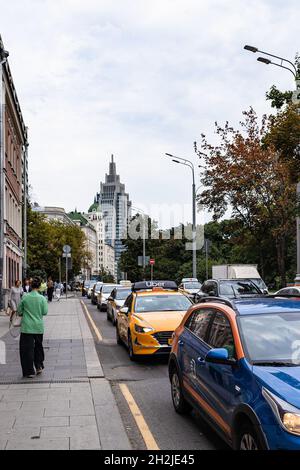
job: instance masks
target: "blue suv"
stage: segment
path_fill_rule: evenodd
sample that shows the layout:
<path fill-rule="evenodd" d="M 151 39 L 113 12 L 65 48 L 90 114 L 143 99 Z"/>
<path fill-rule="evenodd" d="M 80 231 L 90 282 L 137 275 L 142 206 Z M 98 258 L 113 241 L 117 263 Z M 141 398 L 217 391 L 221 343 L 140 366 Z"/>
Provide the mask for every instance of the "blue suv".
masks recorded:
<path fill-rule="evenodd" d="M 277 449 L 300 450 L 300 300 L 288 298 L 269 297 L 231 301 L 225 298 L 206 298 L 189 309 L 173 336 L 172 350 L 169 361 L 169 372 L 173 404 L 177 413 L 184 413 L 190 411 L 192 407 L 196 408 L 200 413 L 231 447 L 242 450 Z"/>

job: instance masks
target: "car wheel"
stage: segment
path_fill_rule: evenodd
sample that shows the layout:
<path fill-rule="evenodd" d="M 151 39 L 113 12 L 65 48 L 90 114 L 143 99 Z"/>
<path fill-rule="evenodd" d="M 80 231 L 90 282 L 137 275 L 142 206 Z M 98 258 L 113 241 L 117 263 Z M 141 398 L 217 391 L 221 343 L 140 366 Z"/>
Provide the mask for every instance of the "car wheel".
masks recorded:
<path fill-rule="evenodd" d="M 235 446 L 237 450 L 264 450 L 265 446 L 260 437 L 256 431 L 253 425 L 249 422 L 244 424 L 238 432 L 236 442 L 236 446 Z"/>
<path fill-rule="evenodd" d="M 173 405 L 177 413 L 182 414 L 188 413 L 191 409 L 192 408 L 190 404 L 186 401 L 183 395 L 181 380 L 180 380 L 178 372 L 176 367 L 173 368 L 171 375 L 171 390 Z"/>
<path fill-rule="evenodd" d="M 116 324 L 116 334 L 117 344 L 121 345 L 122 343 L 122 342 L 119 332 L 118 324 Z"/>
<path fill-rule="evenodd" d="M 133 348 L 132 339 L 130 331 L 128 333 L 128 345 L 129 357 L 131 361 L 135 361 L 136 359 L 136 355 L 134 353 Z"/>

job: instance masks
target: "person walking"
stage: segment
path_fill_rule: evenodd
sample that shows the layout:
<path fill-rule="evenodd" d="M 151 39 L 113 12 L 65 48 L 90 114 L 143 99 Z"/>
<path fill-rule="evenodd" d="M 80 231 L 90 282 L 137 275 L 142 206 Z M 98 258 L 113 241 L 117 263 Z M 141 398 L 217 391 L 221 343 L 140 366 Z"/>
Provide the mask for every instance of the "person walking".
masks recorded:
<path fill-rule="evenodd" d="M 41 284 L 41 280 L 38 278 L 34 278 L 31 285 L 32 291 L 26 295 L 23 296 L 17 310 L 20 317 L 22 317 L 21 326 L 21 330 L 19 348 L 21 365 L 24 378 L 32 378 L 36 375 L 40 374 L 44 368 L 44 352 L 43 345 L 44 323 L 43 317 L 48 314 L 48 304 L 44 296 L 40 295 L 39 291 Z"/>
<path fill-rule="evenodd" d="M 40 288 L 39 289 L 39 293 L 43 296 L 47 295 L 46 294 L 47 288 L 47 282 L 46 284 L 45 280 L 41 280 Z"/>
<path fill-rule="evenodd" d="M 27 293 L 31 292 L 32 288 L 31 287 L 31 283 L 29 278 L 27 278 L 24 280 L 23 289 L 23 293 Z"/>
<path fill-rule="evenodd" d="M 23 293 L 23 289 L 20 280 L 16 280 L 18 281 L 15 281 L 15 286 L 11 287 L 10 292 L 9 299 L 9 303 L 11 310 L 11 314 L 10 318 L 12 318 L 14 314 L 16 314 L 18 306 L 19 306 Z"/>
<path fill-rule="evenodd" d="M 47 293 L 48 301 L 51 302 L 52 302 L 54 289 L 54 285 L 53 281 L 51 277 L 48 278 L 47 287 Z"/>
<path fill-rule="evenodd" d="M 59 301 L 62 293 L 61 288 L 61 284 L 60 282 L 56 282 L 55 285 L 55 296 L 57 299 L 57 301 Z"/>

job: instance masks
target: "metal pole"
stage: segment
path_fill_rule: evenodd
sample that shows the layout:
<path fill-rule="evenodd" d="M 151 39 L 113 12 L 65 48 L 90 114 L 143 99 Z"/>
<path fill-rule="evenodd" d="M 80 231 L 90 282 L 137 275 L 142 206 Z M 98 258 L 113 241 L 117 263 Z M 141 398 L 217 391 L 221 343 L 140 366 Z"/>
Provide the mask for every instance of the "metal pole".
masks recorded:
<path fill-rule="evenodd" d="M 145 281 L 145 274 L 146 260 L 145 255 L 146 255 L 145 238 L 145 218 L 143 214 L 143 277 Z"/>
<path fill-rule="evenodd" d="M 205 240 L 205 248 L 206 264 L 206 281 L 208 278 L 208 240 Z"/>
<path fill-rule="evenodd" d="M 197 278 L 197 259 L 196 252 L 197 254 L 196 239 L 196 191 L 195 184 L 194 167 L 192 167 L 192 173 L 193 179 L 192 190 L 193 204 L 192 202 L 193 212 L 193 262 L 193 278 Z"/>
<path fill-rule="evenodd" d="M 153 264 L 151 264 L 151 282 L 153 279 Z"/>
<path fill-rule="evenodd" d="M 300 218 L 298 215 L 296 218 L 296 226 L 297 248 L 297 271 L 295 279 L 295 284 L 300 284 Z M 296 81 L 296 89 L 293 94 L 293 104 L 298 105 L 298 115 L 300 115 L 300 79 L 299 80 L 297 76 Z M 299 200 L 300 202 L 300 182 L 298 182 L 296 187 L 297 201 Z"/>
<path fill-rule="evenodd" d="M 61 285 L 61 258 L 60 256 L 58 262 L 59 276 L 59 282 Z"/>
<path fill-rule="evenodd" d="M 167 153 L 164 154 L 171 158 L 173 162 L 187 166 L 191 169 L 192 173 L 192 230 L 192 265 L 193 277 L 197 279 L 197 256 L 196 251 L 197 253 L 196 232 L 196 192 L 195 183 L 194 164 L 190 160 Z"/>
<path fill-rule="evenodd" d="M 27 246 L 27 201 L 28 197 L 27 192 L 27 186 L 28 182 L 27 179 L 27 175 L 28 167 L 27 169 L 28 155 L 28 145 L 29 147 L 28 141 L 25 142 L 24 161 L 24 194 L 23 215 L 23 249 L 24 253 L 23 268 L 23 278 L 27 278 L 27 255 L 28 251 Z M 26 134 L 27 132 L 27 127 L 26 129 Z"/>
<path fill-rule="evenodd" d="M 68 255 L 66 252 L 66 300 L 67 298 L 67 292 L 68 288 L 67 290 L 68 282 Z"/>

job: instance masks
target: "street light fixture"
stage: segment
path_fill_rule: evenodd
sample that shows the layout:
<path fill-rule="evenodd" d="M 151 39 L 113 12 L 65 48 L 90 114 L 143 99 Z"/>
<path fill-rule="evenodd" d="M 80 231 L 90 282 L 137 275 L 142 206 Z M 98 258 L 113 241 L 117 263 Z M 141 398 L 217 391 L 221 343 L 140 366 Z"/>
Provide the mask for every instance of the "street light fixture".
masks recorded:
<path fill-rule="evenodd" d="M 197 279 L 197 268 L 196 245 L 196 196 L 195 181 L 195 177 L 194 164 L 190 160 L 183 158 L 175 156 L 169 153 L 165 153 L 165 155 L 171 158 L 173 162 L 187 166 L 191 169 L 192 173 L 192 230 L 192 244 L 193 250 L 192 248 L 193 256 L 193 277 Z"/>
<path fill-rule="evenodd" d="M 271 57 L 273 57 L 280 60 L 281 62 L 281 64 L 280 65 L 272 62 L 268 62 L 271 63 L 274 65 L 281 66 L 284 68 L 288 68 L 281 65 L 283 64 L 282 63 L 282 62 L 286 62 L 290 64 L 293 68 L 296 76 L 297 74 L 297 70 L 294 64 L 289 60 L 273 54 L 260 50 L 254 46 L 246 45 L 245 44 L 244 49 L 250 51 L 254 53 L 258 52 L 268 56 Z M 258 61 L 262 62 L 264 61 L 260 60 Z"/>
<path fill-rule="evenodd" d="M 262 62 L 266 64 L 270 64 L 271 62 L 272 61 L 268 59 L 263 57 L 259 57 L 258 56 L 257 61 Z"/>
<path fill-rule="evenodd" d="M 262 57 L 258 57 L 257 60 L 258 61 L 266 64 L 267 65 L 271 64 L 287 70 L 290 71 L 293 75 L 293 76 L 296 81 L 296 75 L 293 70 L 292 70 L 288 67 L 283 66 L 282 64 L 278 64 L 266 58 Z"/>
<path fill-rule="evenodd" d="M 258 52 L 266 55 L 280 60 L 280 63 L 273 62 L 266 58 L 262 57 L 258 57 L 258 61 L 266 64 L 267 65 L 271 64 L 289 71 L 292 73 L 296 83 L 296 89 L 293 95 L 292 100 L 294 104 L 298 105 L 298 114 L 300 114 L 299 106 L 300 104 L 300 73 L 296 67 L 294 63 L 289 60 L 273 54 L 260 50 L 253 46 L 245 45 L 243 49 L 250 51 L 254 53 Z M 298 216 L 296 219 L 297 235 L 297 272 L 295 280 L 295 284 L 300 282 L 300 219 Z M 298 182 L 296 192 L 297 190 L 297 198 L 299 201 L 300 195 L 300 182 Z M 283 65 L 284 62 L 290 65 L 292 69 Z"/>

